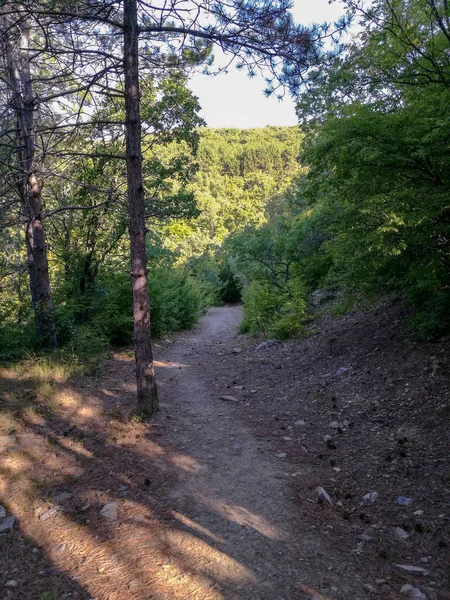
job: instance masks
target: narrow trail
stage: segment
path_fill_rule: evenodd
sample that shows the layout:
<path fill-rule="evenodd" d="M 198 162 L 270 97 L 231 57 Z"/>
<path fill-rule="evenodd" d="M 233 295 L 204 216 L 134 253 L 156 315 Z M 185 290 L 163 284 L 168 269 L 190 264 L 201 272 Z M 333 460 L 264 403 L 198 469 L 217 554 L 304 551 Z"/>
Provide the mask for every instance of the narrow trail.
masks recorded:
<path fill-rule="evenodd" d="M 177 478 L 166 491 L 166 500 L 188 525 L 198 532 L 209 546 L 206 555 L 197 549 L 198 538 L 182 539 L 183 551 L 199 555 L 206 564 L 199 565 L 199 570 L 208 571 L 215 583 L 210 591 L 198 589 L 198 598 L 275 599 L 314 598 L 310 559 L 322 553 L 320 546 L 307 530 L 301 529 L 295 507 L 290 500 L 286 485 L 286 466 L 273 454 L 267 454 L 261 444 L 239 418 L 239 407 L 233 402 L 221 401 L 214 384 L 214 364 L 211 349 L 232 343 L 241 317 L 240 307 L 211 309 L 194 330 L 182 335 L 157 364 L 162 410 L 155 423 L 165 422 L 170 417 L 170 429 L 158 440 L 162 445 L 169 444 L 174 451 L 185 457 Z M 232 390 L 223 389 L 222 395 L 231 395 Z M 316 572 L 313 577 L 316 583 L 320 577 Z"/>

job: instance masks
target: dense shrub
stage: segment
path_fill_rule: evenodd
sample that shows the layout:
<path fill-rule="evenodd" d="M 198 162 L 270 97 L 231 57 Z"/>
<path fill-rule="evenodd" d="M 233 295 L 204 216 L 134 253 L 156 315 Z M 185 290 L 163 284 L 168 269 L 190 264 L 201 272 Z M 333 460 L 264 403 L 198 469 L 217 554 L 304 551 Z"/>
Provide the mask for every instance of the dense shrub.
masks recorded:
<path fill-rule="evenodd" d="M 152 333 L 154 337 L 160 337 L 170 332 L 191 327 L 197 321 L 201 314 L 203 305 L 201 288 L 197 281 L 186 272 L 178 269 L 170 269 L 165 266 L 152 270 L 149 277 L 152 326 Z"/>
<path fill-rule="evenodd" d="M 35 336 L 35 329 L 32 317 L 18 324 L 8 320 L 3 321 L 0 325 L 0 362 L 7 362 L 21 358 L 26 353 L 34 350 L 37 346 L 37 340 Z"/>
<path fill-rule="evenodd" d="M 266 337 L 274 337 L 280 339 L 284 339 L 292 336 L 301 335 L 307 315 L 306 311 L 307 303 L 305 287 L 302 281 L 298 279 L 292 279 L 283 291 L 266 281 L 253 281 L 244 292 L 244 317 L 240 328 L 242 333 L 262 334 Z"/>

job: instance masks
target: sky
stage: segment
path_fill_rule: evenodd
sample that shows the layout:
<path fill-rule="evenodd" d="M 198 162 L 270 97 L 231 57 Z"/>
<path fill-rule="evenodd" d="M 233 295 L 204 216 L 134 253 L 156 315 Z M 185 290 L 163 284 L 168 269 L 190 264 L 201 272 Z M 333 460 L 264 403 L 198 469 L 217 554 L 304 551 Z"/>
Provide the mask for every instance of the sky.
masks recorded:
<path fill-rule="evenodd" d="M 274 97 L 266 98 L 263 92 L 267 84 L 262 77 L 258 76 L 250 79 L 245 72 L 237 71 L 235 67 L 231 67 L 228 73 L 215 76 L 209 76 L 198 73 L 194 75 L 190 82 L 189 86 L 198 98 L 202 108 L 201 115 L 209 127 L 255 128 L 270 125 L 288 126 L 297 124 L 293 101 L 287 93 L 282 101 Z M 307 25 L 313 22 L 335 22 L 343 13 L 342 6 L 339 1 L 329 4 L 329 0 L 294 0 L 293 13 L 297 22 Z M 215 64 L 220 64 L 220 58 L 217 54 Z"/>

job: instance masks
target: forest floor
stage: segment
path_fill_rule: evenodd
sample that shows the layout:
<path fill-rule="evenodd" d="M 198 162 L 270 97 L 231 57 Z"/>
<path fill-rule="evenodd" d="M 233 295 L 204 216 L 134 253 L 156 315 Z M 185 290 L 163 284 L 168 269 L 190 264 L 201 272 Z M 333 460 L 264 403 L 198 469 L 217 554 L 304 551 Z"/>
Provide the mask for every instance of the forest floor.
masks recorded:
<path fill-rule="evenodd" d="M 252 600 L 347 600 L 421 598 L 441 600 L 450 599 L 450 377 L 448 340 L 428 344 L 416 341 L 408 326 L 408 316 L 401 303 L 390 303 L 337 320 L 323 314 L 316 320 L 316 334 L 306 339 L 260 346 L 254 338 L 237 334 L 241 307 L 214 308 L 192 329 L 155 345 L 161 410 L 148 424 L 132 417 L 135 389 L 132 352 L 119 351 L 93 375 L 69 378 L 57 372 L 40 376 L 31 370 L 0 369 L 0 502 L 16 522 L 0 534 L 0 597 L 4 599 L 55 600 L 70 598 L 105 600 L 147 599 Z M 317 486 L 323 487 L 333 504 L 318 501 Z"/>

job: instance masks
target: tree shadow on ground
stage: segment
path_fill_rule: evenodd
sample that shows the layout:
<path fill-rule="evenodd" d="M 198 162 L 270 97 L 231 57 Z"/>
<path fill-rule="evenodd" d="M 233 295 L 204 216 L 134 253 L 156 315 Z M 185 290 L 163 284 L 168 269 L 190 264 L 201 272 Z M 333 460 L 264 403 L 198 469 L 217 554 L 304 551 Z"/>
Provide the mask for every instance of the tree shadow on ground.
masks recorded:
<path fill-rule="evenodd" d="M 0 498 L 10 512 L 18 517 L 19 528 L 2 538 L 4 584 L 13 578 L 18 584 L 16 588 L 5 588 L 4 597 L 29 599 L 90 598 L 116 600 L 125 598 L 152 599 L 199 598 L 203 600 L 229 598 L 270 598 L 271 592 L 260 587 L 259 577 L 229 540 L 205 527 L 205 521 L 227 520 L 221 530 L 231 527 L 273 546 L 273 553 L 283 553 L 283 543 L 269 532 L 250 528 L 219 513 L 214 505 L 198 507 L 199 499 L 192 495 L 174 510 L 169 494 L 179 477 L 203 469 L 197 460 L 161 443 L 157 424 L 142 423 L 129 417 L 135 398 L 129 364 L 124 360 L 123 372 L 117 372 L 117 362 L 110 364 L 110 381 L 95 378 L 78 381 L 42 381 L 25 375 L 16 378 L 3 369 L 0 381 L 3 398 L 0 408 L 2 419 L 2 438 Z M 100 514 L 107 503 L 117 503 L 117 520 L 109 520 Z M 299 585 L 297 594 L 288 598 L 311 599 L 312 593 Z M 200 509 L 205 516 L 202 524 L 196 522 L 195 516 Z M 115 388 L 114 379 L 122 380 Z"/>

